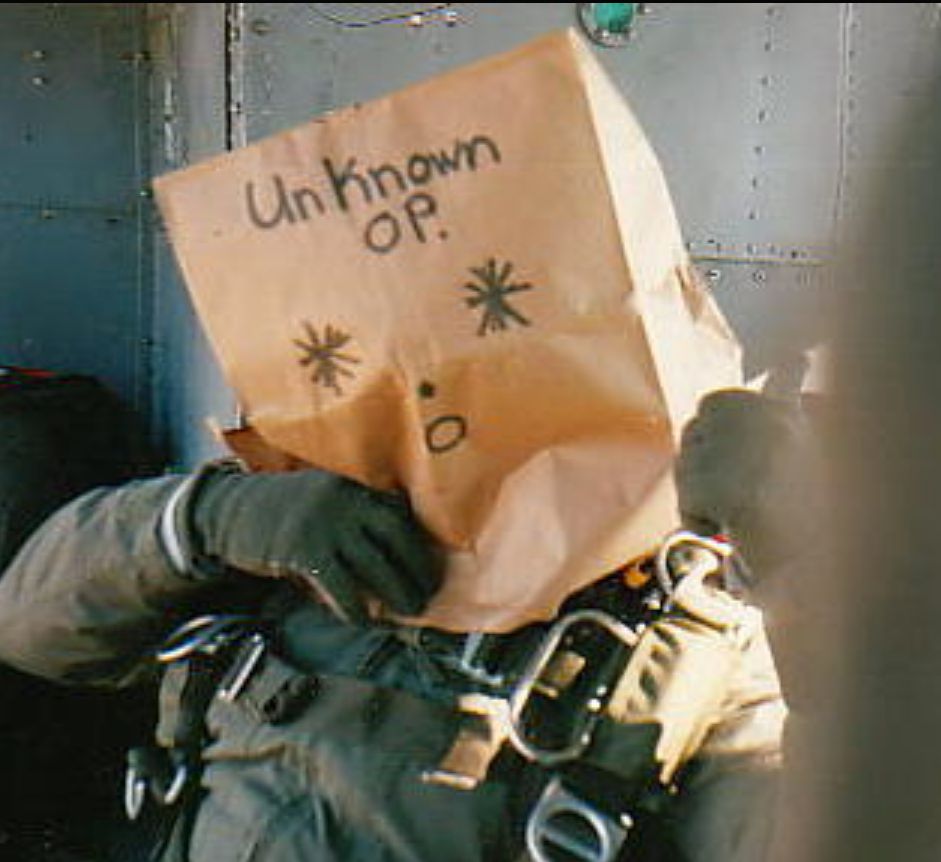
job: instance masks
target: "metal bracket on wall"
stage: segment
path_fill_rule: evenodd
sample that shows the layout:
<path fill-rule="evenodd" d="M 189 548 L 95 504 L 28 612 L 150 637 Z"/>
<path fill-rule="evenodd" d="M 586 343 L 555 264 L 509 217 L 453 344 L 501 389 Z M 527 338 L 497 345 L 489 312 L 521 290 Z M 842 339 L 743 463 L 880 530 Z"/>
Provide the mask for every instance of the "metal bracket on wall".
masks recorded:
<path fill-rule="evenodd" d="M 319 17 L 339 27 L 356 29 L 389 24 L 404 24 L 415 27 L 419 27 L 439 21 L 451 27 L 460 20 L 459 13 L 453 8 L 455 4 L 451 3 L 425 4 L 401 4 L 397 3 L 375 4 L 333 3 L 311 3 L 310 7 L 312 12 Z"/>

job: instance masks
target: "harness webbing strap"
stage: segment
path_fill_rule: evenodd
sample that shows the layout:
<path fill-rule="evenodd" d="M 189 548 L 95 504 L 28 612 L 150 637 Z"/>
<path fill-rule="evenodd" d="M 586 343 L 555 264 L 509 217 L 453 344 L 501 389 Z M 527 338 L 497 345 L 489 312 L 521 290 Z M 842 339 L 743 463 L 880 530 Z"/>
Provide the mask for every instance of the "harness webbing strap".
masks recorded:
<path fill-rule="evenodd" d="M 201 748 L 205 733 L 205 712 L 218 686 L 221 670 L 218 663 L 203 657 L 193 657 L 189 660 L 169 665 L 165 672 L 159 695 L 160 707 L 156 738 L 160 746 L 169 749 L 181 749 L 188 752 L 197 751 Z"/>
<path fill-rule="evenodd" d="M 378 746 L 407 747 L 408 740 L 401 737 L 403 727 L 447 726 L 452 736 L 458 731 L 459 718 L 451 705 L 426 699 L 397 688 L 382 686 L 368 680 L 332 674 L 312 673 L 295 668 L 270 650 L 261 659 L 236 696 L 226 701 L 217 697 L 209 703 L 208 720 L 212 724 L 214 712 L 234 707 L 248 715 L 251 720 L 274 724 L 284 723 L 296 715 L 298 701 L 311 708 L 311 715 L 316 717 L 316 723 L 339 737 L 363 733 L 365 726 L 372 742 Z M 350 715 L 359 718 L 354 727 L 350 722 Z"/>

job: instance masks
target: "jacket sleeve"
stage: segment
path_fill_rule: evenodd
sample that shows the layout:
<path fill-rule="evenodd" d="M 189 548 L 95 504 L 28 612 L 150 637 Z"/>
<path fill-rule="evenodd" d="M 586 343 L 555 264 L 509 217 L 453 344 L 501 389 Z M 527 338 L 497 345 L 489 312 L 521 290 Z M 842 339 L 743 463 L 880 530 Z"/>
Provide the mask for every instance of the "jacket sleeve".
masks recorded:
<path fill-rule="evenodd" d="M 717 720 L 695 757 L 680 778 L 681 792 L 676 796 L 672 816 L 677 844 L 683 849 L 682 858 L 688 862 L 756 862 L 767 859 L 775 824 L 776 807 L 781 780 L 783 736 L 788 714 L 766 633 L 762 625 L 743 646 L 728 681 L 726 697 Z"/>
<path fill-rule="evenodd" d="M 89 492 L 60 508 L 31 535 L 0 577 L 0 660 L 27 672 L 62 682 L 117 686 L 130 684 L 149 672 L 154 664 L 147 660 L 169 631 L 188 617 L 211 607 L 228 579 L 193 576 L 176 567 L 160 539 L 161 518 L 170 501 L 183 490 L 186 477 L 162 477 Z"/>

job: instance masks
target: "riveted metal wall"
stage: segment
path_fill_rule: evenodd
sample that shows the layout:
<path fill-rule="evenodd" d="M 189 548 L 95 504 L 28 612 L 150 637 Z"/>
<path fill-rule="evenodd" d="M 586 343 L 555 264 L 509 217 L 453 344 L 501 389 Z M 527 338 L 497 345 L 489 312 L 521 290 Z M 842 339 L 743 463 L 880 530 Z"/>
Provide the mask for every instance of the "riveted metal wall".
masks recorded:
<path fill-rule="evenodd" d="M 620 48 L 597 48 L 597 55 L 625 93 L 662 160 L 691 252 L 706 272 L 725 311 L 745 344 L 747 371 L 757 372 L 790 359 L 820 336 L 809 327 L 824 284 L 821 266 L 833 238 L 843 158 L 840 104 L 844 83 L 846 7 L 836 4 L 647 4 L 630 43 Z M 238 44 L 244 88 L 244 137 L 250 141 L 306 119 L 316 112 L 373 97 L 429 75 L 519 43 L 549 29 L 577 25 L 576 4 L 455 3 L 415 19 L 419 4 L 241 4 L 244 22 Z"/>
<path fill-rule="evenodd" d="M 232 422 L 237 407 L 211 356 L 143 190 L 150 166 L 160 173 L 304 121 L 321 112 L 375 96 L 559 27 L 577 25 L 576 4 L 3 4 L 0 151 L 8 168 L 0 175 L 1 361 L 81 370 L 98 375 L 135 403 L 185 464 L 199 460 L 218 449 L 206 421 Z M 628 97 L 664 164 L 689 246 L 746 349 L 746 369 L 753 372 L 785 364 L 819 337 L 818 323 L 830 289 L 827 266 L 836 237 L 873 188 L 898 172 L 933 169 L 938 155 L 896 145 L 895 135 L 930 78 L 941 17 L 936 4 L 648 4 L 628 45 L 595 50 Z M 156 247 L 148 238 L 156 222 Z"/>
<path fill-rule="evenodd" d="M 23 4 L 0 5 L 0 230 L 0 362 L 95 374 L 146 413 L 150 395 L 150 305 L 152 284 L 146 202 L 141 198 L 147 176 L 145 132 L 148 109 L 146 98 L 145 11 L 142 4 Z"/>
<path fill-rule="evenodd" d="M 821 337 L 819 323 L 831 289 L 829 266 L 835 241 L 871 182 L 904 167 L 890 140 L 936 50 L 940 16 L 936 4 L 645 4 L 632 39 L 623 48 L 596 47 L 597 54 L 627 97 L 662 160 L 690 250 L 743 343 L 747 373 L 789 366 Z M 577 25 L 577 4 L 457 3 L 444 4 L 238 3 L 234 4 L 159 4 L 164 20 L 155 25 L 158 32 L 173 20 L 174 43 L 162 47 L 165 74 L 156 92 L 155 111 L 162 116 L 160 166 L 175 167 L 215 151 L 261 138 L 328 110 L 375 97 L 447 69 L 508 48 L 552 29 Z M 225 422 L 234 409 L 202 346 L 193 354 L 194 323 L 171 266 L 164 260 L 159 278 L 164 314 L 163 382 L 158 393 L 167 405 L 170 435 L 195 452 L 212 445 L 202 428 L 207 415 Z"/>

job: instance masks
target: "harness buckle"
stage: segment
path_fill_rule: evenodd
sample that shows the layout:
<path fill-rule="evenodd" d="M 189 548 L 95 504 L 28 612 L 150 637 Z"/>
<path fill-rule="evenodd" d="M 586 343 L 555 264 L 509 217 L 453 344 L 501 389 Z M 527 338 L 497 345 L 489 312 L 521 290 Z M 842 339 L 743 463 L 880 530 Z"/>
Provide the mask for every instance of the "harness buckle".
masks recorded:
<path fill-rule="evenodd" d="M 251 617 L 233 614 L 208 614 L 191 619 L 181 625 L 168 636 L 155 654 L 157 662 L 161 664 L 172 664 L 198 654 L 212 657 L 217 655 L 243 638 L 253 628 L 253 621 Z"/>
<path fill-rule="evenodd" d="M 125 773 L 124 796 L 124 808 L 126 816 L 129 821 L 136 821 L 143 809 L 148 787 L 148 779 L 140 774 L 133 766 L 128 765 Z"/>
<path fill-rule="evenodd" d="M 179 801 L 189 781 L 190 771 L 184 758 L 174 758 L 172 753 L 162 749 L 136 748 L 128 752 L 128 761 L 125 775 L 124 796 L 124 807 L 127 818 L 132 822 L 138 818 L 145 804 L 148 792 L 157 803 L 166 807 L 172 806 Z"/>
<path fill-rule="evenodd" d="M 725 563 L 733 554 L 733 547 L 727 542 L 679 530 L 670 536 L 662 545 L 657 555 L 655 569 L 657 578 L 668 597 L 666 609 L 676 608 L 691 617 L 699 620 L 726 634 L 733 642 L 741 646 L 750 638 L 761 621 L 761 612 L 745 604 L 725 589 L 709 582 L 723 573 Z"/>
<path fill-rule="evenodd" d="M 149 796 L 161 806 L 170 807 L 179 801 L 198 771 L 193 760 L 193 750 L 200 744 L 203 727 L 202 716 L 212 696 L 231 702 L 239 696 L 263 657 L 267 645 L 265 637 L 250 617 L 241 615 L 210 614 L 192 618 L 172 631 L 155 654 L 156 663 L 167 666 L 164 685 L 172 675 L 174 682 L 170 687 L 176 707 L 168 710 L 169 721 L 163 729 L 163 711 L 157 737 L 166 740 L 158 746 L 133 748 L 128 752 L 124 786 L 124 806 L 127 817 L 133 821 L 139 817 Z"/>
<path fill-rule="evenodd" d="M 615 683 L 620 676 L 639 640 L 639 634 L 611 615 L 598 610 L 582 609 L 564 616 L 551 627 L 509 697 L 508 735 L 517 751 L 532 761 L 549 767 L 578 758 L 590 744 L 594 727 Z M 604 649 L 598 643 L 598 634 L 613 642 L 615 649 Z M 549 744 L 535 737 L 539 731 L 557 739 Z M 586 655 L 577 649 L 586 640 L 590 654 Z"/>
<path fill-rule="evenodd" d="M 458 669 L 469 678 L 485 685 L 495 688 L 502 687 L 506 681 L 505 675 L 488 671 L 481 657 L 488 639 L 491 635 L 480 632 L 472 632 L 467 634 L 462 652 L 457 665 Z"/>
<path fill-rule="evenodd" d="M 484 656 L 490 644 L 490 639 L 496 636 L 483 632 L 470 632 L 463 635 L 460 655 L 446 654 L 440 658 L 441 662 L 451 669 L 459 673 L 467 679 L 491 689 L 500 689 L 506 684 L 507 678 L 503 673 L 494 673 L 487 667 Z"/>
<path fill-rule="evenodd" d="M 258 667 L 267 649 L 267 640 L 261 632 L 254 632 L 241 644 L 238 654 L 219 685 L 216 694 L 219 699 L 228 703 L 234 702 L 238 697 Z"/>
<path fill-rule="evenodd" d="M 573 860 L 580 862 L 613 862 L 620 852 L 633 825 L 633 819 L 626 813 L 616 820 L 591 805 L 565 788 L 557 776 L 548 783 L 527 822 L 526 834 L 527 849 L 534 862 L 557 862 Z"/>

